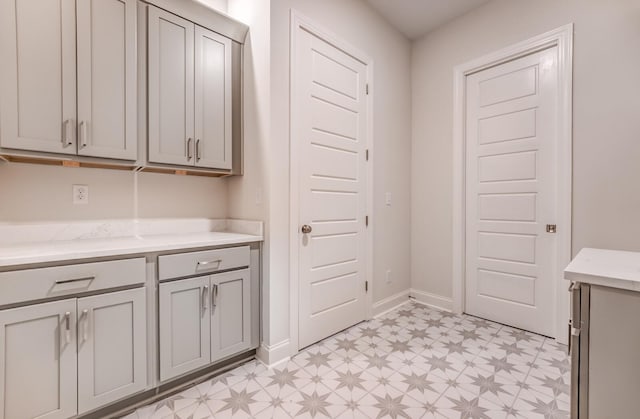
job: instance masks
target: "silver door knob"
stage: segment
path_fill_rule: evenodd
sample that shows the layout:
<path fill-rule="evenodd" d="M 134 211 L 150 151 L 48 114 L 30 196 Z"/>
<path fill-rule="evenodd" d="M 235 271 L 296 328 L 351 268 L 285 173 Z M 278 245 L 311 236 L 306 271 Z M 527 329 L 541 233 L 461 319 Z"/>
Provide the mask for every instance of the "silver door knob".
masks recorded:
<path fill-rule="evenodd" d="M 309 225 L 305 225 L 307 224 L 303 225 L 301 229 L 302 233 L 307 234 L 312 232 L 312 227 Z"/>

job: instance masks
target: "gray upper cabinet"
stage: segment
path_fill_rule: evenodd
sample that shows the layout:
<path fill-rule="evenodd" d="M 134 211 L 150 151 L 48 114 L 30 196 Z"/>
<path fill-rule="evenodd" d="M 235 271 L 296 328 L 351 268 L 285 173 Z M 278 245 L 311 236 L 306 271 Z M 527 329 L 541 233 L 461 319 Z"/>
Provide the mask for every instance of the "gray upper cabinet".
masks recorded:
<path fill-rule="evenodd" d="M 87 156 L 135 160 L 137 155 L 136 68 L 136 0 L 83 0 L 77 2 L 77 41 L 78 155 Z"/>
<path fill-rule="evenodd" d="M 0 145 L 5 148 L 71 154 L 76 154 L 76 68 L 75 27 L 76 17 L 75 0 L 68 0 L 37 2 L 22 0 L 0 1 Z"/>
<path fill-rule="evenodd" d="M 0 1 L 0 144 L 3 148 L 130 160 L 136 160 L 136 61 L 135 57 L 136 5 L 135 0 L 84 0 L 80 1 L 68 0 L 37 2 L 26 0 Z"/>
<path fill-rule="evenodd" d="M 232 154 L 231 143 L 232 139 L 231 80 L 232 73 L 231 40 L 196 25 L 195 33 L 195 106 L 196 166 L 209 168 L 232 169 Z"/>
<path fill-rule="evenodd" d="M 163 10 L 150 6 L 148 16 L 148 160 L 153 163 L 174 164 L 216 169 L 232 169 L 232 41 Z"/>

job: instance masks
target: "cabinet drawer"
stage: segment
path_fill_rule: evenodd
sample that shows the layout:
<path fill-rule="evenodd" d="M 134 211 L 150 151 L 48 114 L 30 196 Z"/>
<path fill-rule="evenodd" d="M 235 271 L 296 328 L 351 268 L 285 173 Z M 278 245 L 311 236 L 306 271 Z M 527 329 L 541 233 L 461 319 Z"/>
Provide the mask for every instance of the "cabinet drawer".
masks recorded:
<path fill-rule="evenodd" d="M 131 259 L 112 261 L 70 265 L 56 267 L 4 272 L 0 273 L 0 306 L 28 301 L 68 295 L 84 292 L 140 284 L 144 283 L 146 279 L 145 270 L 146 266 L 145 258 Z"/>
<path fill-rule="evenodd" d="M 226 270 L 244 267 L 248 267 L 250 263 L 250 250 L 249 246 L 238 247 L 198 252 L 194 252 L 162 256 L 159 257 L 159 279 L 164 280 L 189 276 L 206 274 Z"/>

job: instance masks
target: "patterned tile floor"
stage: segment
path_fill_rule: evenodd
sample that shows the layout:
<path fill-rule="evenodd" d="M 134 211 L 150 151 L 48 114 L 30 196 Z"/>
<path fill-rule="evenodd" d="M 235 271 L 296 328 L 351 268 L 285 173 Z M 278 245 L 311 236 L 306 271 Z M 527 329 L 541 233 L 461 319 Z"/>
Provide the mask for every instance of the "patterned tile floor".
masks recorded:
<path fill-rule="evenodd" d="M 568 418 L 570 367 L 564 346 L 556 344 L 554 340 L 466 315 L 458 316 L 410 302 L 380 318 L 364 322 L 308 348 L 280 367 L 270 370 L 255 360 L 156 404 L 140 408 L 126 419 L 169 418 L 327 418 L 469 418 L 473 419 L 522 418 Z"/>

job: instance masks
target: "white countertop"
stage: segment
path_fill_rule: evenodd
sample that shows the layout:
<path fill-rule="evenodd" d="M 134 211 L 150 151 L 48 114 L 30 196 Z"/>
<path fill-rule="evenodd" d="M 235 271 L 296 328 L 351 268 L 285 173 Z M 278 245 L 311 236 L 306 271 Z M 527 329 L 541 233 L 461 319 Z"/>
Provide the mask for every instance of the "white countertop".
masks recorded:
<path fill-rule="evenodd" d="M 194 220 L 180 220 L 108 221 L 87 223 L 0 225 L 0 268 L 12 266 L 49 263 L 94 258 L 107 257 L 219 246 L 258 242 L 263 240 L 262 223 L 255 221 L 227 220 Z M 24 240 L 24 236 L 29 236 L 29 240 Z M 210 231 L 216 229 L 225 231 Z"/>
<path fill-rule="evenodd" d="M 564 273 L 565 279 L 578 282 L 634 291 L 640 291 L 640 252 L 635 252 L 587 248 L 583 248 L 565 269 Z"/>

